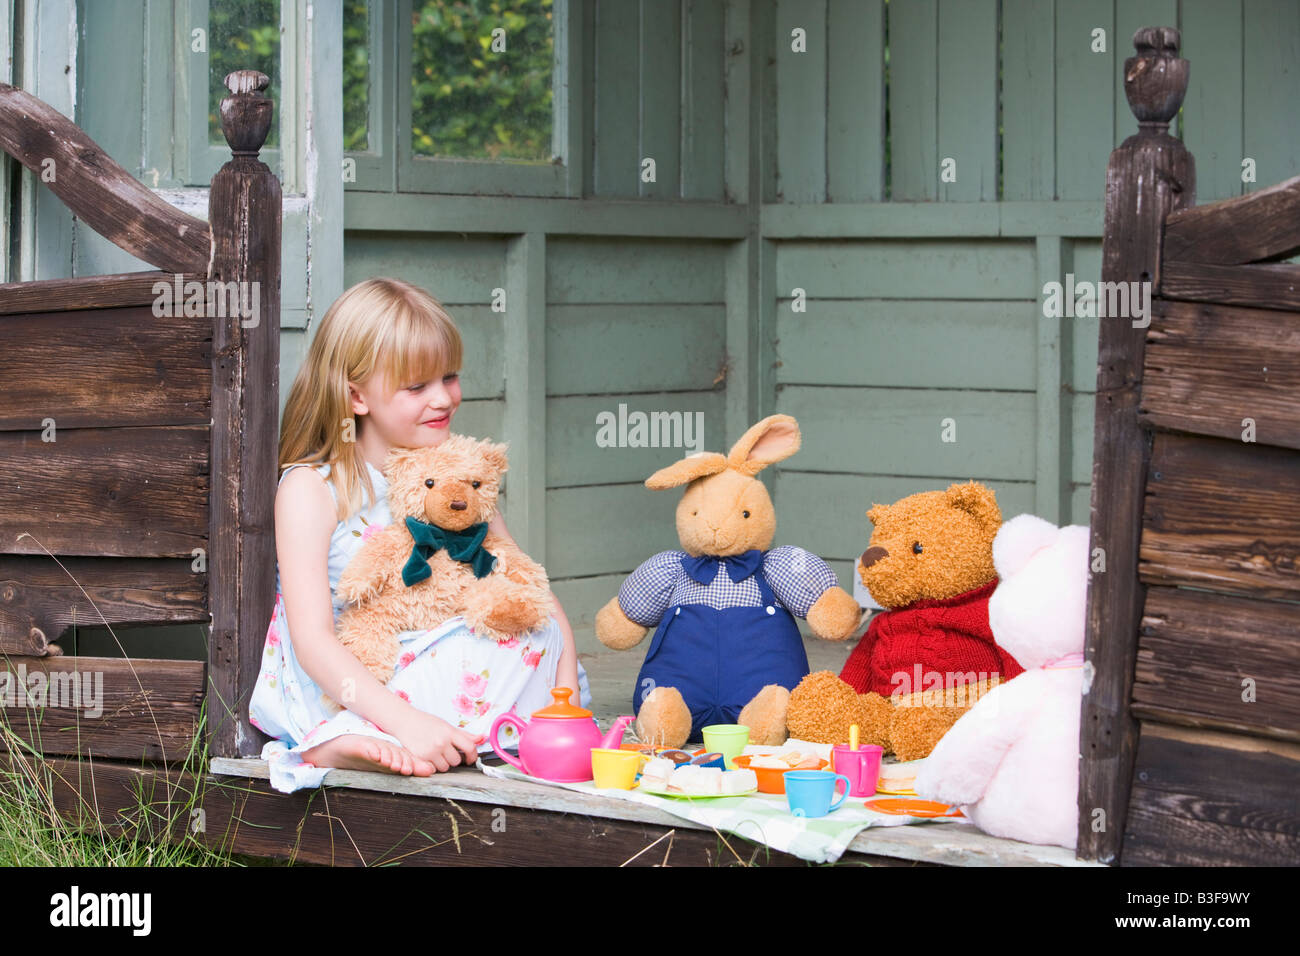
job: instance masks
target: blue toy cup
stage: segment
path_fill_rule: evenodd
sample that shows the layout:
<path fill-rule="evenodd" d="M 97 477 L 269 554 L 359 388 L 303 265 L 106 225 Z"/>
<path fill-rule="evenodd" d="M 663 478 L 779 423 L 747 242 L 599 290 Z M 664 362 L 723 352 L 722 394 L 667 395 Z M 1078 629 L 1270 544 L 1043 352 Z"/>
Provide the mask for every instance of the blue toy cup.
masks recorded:
<path fill-rule="evenodd" d="M 810 818 L 824 816 L 837 809 L 847 800 L 853 782 L 845 775 L 822 770 L 789 771 L 783 774 L 787 799 L 792 815 Z M 832 803 L 837 786 L 841 780 L 844 785 L 844 793 L 838 800 Z"/>

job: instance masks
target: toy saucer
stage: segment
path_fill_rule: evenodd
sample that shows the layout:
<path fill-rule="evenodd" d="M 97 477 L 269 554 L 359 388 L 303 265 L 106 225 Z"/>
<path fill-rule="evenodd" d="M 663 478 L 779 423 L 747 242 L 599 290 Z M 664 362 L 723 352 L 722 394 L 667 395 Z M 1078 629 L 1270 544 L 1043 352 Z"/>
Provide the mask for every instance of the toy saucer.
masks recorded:
<path fill-rule="evenodd" d="M 922 818 L 960 817 L 965 816 L 958 808 L 933 801 L 917 799 L 892 799 L 872 798 L 863 802 L 865 807 L 882 813 L 912 816 Z"/>

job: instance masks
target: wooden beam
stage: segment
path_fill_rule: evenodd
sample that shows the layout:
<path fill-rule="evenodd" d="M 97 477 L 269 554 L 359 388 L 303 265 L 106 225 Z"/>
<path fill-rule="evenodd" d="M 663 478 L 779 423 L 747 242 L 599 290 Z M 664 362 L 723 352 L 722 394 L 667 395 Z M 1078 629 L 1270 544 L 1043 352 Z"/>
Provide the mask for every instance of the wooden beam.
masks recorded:
<path fill-rule="evenodd" d="M 222 126 L 233 155 L 213 179 L 209 195 L 213 240 L 212 278 L 235 283 L 257 306 L 256 320 L 245 316 L 214 317 L 209 581 L 212 622 L 209 643 L 209 691 L 207 713 L 210 752 L 217 756 L 246 756 L 259 752 L 264 735 L 249 722 L 248 703 L 259 669 L 264 637 L 273 608 L 275 583 L 274 516 L 278 442 L 281 242 L 282 191 L 274 172 L 256 158 L 270 127 L 273 105 L 263 94 L 270 78 L 254 71 L 236 71 L 225 78 L 232 95 L 221 102 Z"/>
<path fill-rule="evenodd" d="M 1068 489 L 1070 477 L 1070 410 L 1065 391 L 1065 370 L 1071 367 L 1070 350 L 1071 336 L 1064 334 L 1064 319 L 1045 315 L 1041 298 L 1031 304 L 1037 330 L 1035 413 L 1036 431 L 1034 466 L 1035 488 L 1035 514 L 1055 524 L 1061 523 L 1068 508 Z M 1037 279 L 1040 290 L 1049 282 L 1064 282 L 1066 272 L 1064 240 L 1057 236 L 1042 236 L 1036 242 Z"/>
<path fill-rule="evenodd" d="M 197 730 L 204 689 L 204 663 L 197 661 L 79 657 L 13 657 L 0 658 L 0 718 L 7 732 L 0 735 L 0 749 L 9 749 L 9 732 L 43 754 L 77 754 L 99 758 L 114 758 L 183 761 L 191 751 Z"/>
<path fill-rule="evenodd" d="M 6 343 L 0 355 L 0 393 L 6 397 L 0 409 L 0 429 L 38 433 L 52 420 L 60 430 L 175 425 L 203 426 L 205 432 L 210 421 L 211 375 L 211 320 L 205 315 L 160 317 L 146 304 L 85 310 L 41 311 L 0 316 L 0 332 Z M 6 293 L 0 288 L 0 309 Z"/>
<path fill-rule="evenodd" d="M 1238 732 L 1300 742 L 1300 644 L 1295 635 L 1296 605 L 1198 592 L 1180 588 L 1149 587 L 1143 616 L 1134 687 L 1133 712 L 1142 718 L 1203 728 L 1221 728 Z"/>
<path fill-rule="evenodd" d="M 1227 266 L 1181 260 L 1165 262 L 1158 293 L 1164 298 L 1295 311 L 1300 311 L 1300 266 L 1292 264 L 1235 265 Z"/>
<path fill-rule="evenodd" d="M 37 554 L 29 555 L 0 555 L 0 653 L 42 656 L 47 653 L 61 653 L 58 645 L 48 646 L 70 627 L 97 627 L 122 624 L 171 624 L 208 621 L 207 576 L 203 563 L 190 556 L 178 559 L 108 558 Z"/>
<path fill-rule="evenodd" d="M 35 422 L 25 431 L 0 431 L 0 461 L 4 461 L 5 481 L 0 484 L 0 553 L 140 557 L 193 557 L 193 549 L 207 546 L 208 450 L 210 429 L 206 425 L 124 428 L 57 428 L 58 418 Z"/>
<path fill-rule="evenodd" d="M 1293 866 L 1300 857 L 1300 809 L 1295 796 L 1300 787 L 1300 759 L 1283 753 L 1214 745 L 1157 733 L 1159 725 L 1143 723 L 1135 764 L 1135 776 L 1126 823 L 1123 864 L 1127 866 Z"/>
<path fill-rule="evenodd" d="M 540 564 L 545 564 L 546 523 L 547 453 L 546 259 L 547 245 L 545 234 L 529 232 L 508 241 L 506 256 L 506 307 L 504 319 L 505 406 L 503 416 L 504 437 L 508 443 L 510 467 L 505 481 L 510 532 L 524 551 Z"/>
<path fill-rule="evenodd" d="M 0 147 L 23 164 L 89 226 L 127 252 L 167 272 L 207 272 L 211 239 L 207 223 L 178 211 L 149 190 L 100 149 L 77 125 L 45 102 L 16 87 L 0 83 Z"/>
<path fill-rule="evenodd" d="M 1164 256 L 1168 260 L 1229 265 L 1288 259 L 1300 252 L 1300 177 L 1294 177 L 1281 183 L 1246 195 L 1181 210 L 1169 216 L 1166 224 Z"/>
<path fill-rule="evenodd" d="M 1300 383 L 1300 321 L 1290 313 L 1210 304 L 1192 304 L 1156 299 L 1153 303 L 1153 321 L 1147 335 L 1140 421 L 1162 428 L 1241 441 L 1249 423 L 1253 424 L 1253 439 L 1260 443 L 1300 450 L 1300 417 L 1296 414 Z"/>
<path fill-rule="evenodd" d="M 403 777 L 387 774 L 337 770 L 330 771 L 323 782 L 331 794 L 345 788 L 408 796 L 422 804 L 445 801 L 453 805 L 482 804 L 513 814 L 515 809 L 541 810 L 573 816 L 596 818 L 607 823 L 625 822 L 655 825 L 659 836 L 669 829 L 711 831 L 709 827 L 678 817 L 660 808 L 610 798 L 598 793 L 575 791 L 536 782 L 489 777 L 473 768 L 462 768 L 425 778 Z M 961 866 L 1096 866 L 1077 862 L 1072 851 L 1057 846 L 1039 846 L 989 836 L 970 826 L 945 824 L 938 826 L 870 827 L 860 832 L 849 846 L 842 862 L 856 862 L 865 858 L 858 854 Z M 254 759 L 231 760 L 215 759 L 211 768 L 214 774 L 265 781 L 269 775 L 266 762 Z"/>
<path fill-rule="evenodd" d="M 1300 453 L 1253 443 L 1163 434 L 1156 434 L 1150 464 L 1140 550 L 1142 579 L 1148 583 L 1199 588 L 1269 599 L 1300 601 L 1300 516 L 1294 503 L 1300 498 Z"/>
<path fill-rule="evenodd" d="M 1144 600 L 1137 565 L 1149 441 L 1137 419 L 1146 331 L 1121 318 L 1100 322 L 1091 509 L 1091 552 L 1105 555 L 1105 573 L 1093 574 L 1089 584 L 1085 657 L 1096 671 L 1081 714 L 1078 855 L 1108 863 L 1119 859 L 1138 728 L 1129 710 L 1138 629 Z M 1182 143 L 1166 132 L 1187 88 L 1188 62 L 1177 57 L 1178 31 L 1171 28 L 1143 28 L 1133 36 L 1139 55 L 1125 60 L 1125 91 L 1141 128 L 1112 153 L 1107 168 L 1102 280 L 1149 282 L 1158 288 L 1163 224 L 1169 212 L 1195 203 L 1195 165 Z M 1098 819 L 1104 820 L 1104 828 L 1093 829 Z"/>
<path fill-rule="evenodd" d="M 116 307 L 152 305 L 157 295 L 153 290 L 155 282 L 162 281 L 172 284 L 176 280 L 173 274 L 158 271 L 9 283 L 0 285 L 0 315 L 88 310 Z M 182 274 L 182 282 L 203 278 L 202 274 Z"/>

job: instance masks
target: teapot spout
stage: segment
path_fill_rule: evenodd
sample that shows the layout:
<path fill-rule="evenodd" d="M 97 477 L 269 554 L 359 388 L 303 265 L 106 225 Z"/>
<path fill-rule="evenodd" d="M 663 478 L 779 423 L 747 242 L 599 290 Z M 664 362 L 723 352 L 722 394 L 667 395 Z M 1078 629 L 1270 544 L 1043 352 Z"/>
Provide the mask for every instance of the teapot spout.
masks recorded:
<path fill-rule="evenodd" d="M 624 734 L 628 726 L 636 719 L 631 715 L 618 717 L 608 733 L 601 741 L 600 747 L 606 749 L 617 749 L 621 746 Z"/>

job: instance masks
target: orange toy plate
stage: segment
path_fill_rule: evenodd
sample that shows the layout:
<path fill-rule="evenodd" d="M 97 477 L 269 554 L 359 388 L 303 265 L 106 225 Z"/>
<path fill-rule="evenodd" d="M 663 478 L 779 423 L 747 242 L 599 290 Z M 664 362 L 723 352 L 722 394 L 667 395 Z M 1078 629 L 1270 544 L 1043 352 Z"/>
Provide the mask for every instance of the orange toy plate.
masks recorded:
<path fill-rule="evenodd" d="M 933 801 L 917 799 L 891 799 L 873 798 L 865 801 L 864 806 L 882 813 L 904 815 L 926 818 L 951 817 L 959 817 L 964 816 L 959 809 Z"/>
<path fill-rule="evenodd" d="M 750 768 L 751 755 L 741 755 L 734 758 L 735 765 L 739 768 L 752 769 L 757 777 L 758 791 L 764 793 L 785 795 L 784 774 L 795 768 L 785 770 L 774 768 Z M 829 761 L 822 759 L 817 769 L 824 770 L 829 767 Z"/>

